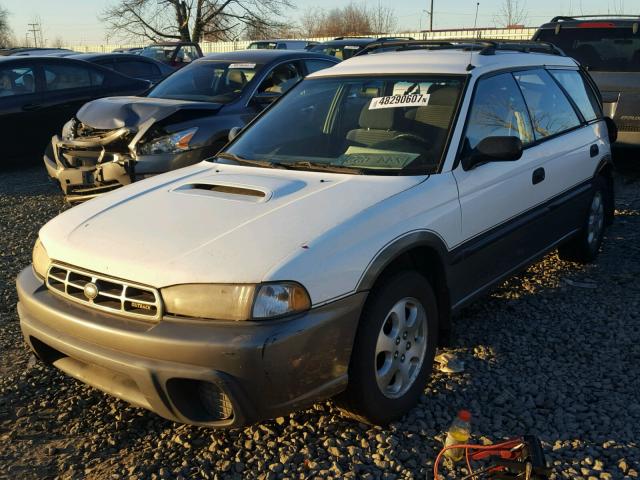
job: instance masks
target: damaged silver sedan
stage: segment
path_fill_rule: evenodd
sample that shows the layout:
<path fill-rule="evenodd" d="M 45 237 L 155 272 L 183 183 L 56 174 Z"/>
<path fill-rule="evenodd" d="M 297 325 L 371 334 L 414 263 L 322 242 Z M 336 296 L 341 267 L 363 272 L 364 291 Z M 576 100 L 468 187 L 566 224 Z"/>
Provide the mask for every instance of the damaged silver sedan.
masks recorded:
<path fill-rule="evenodd" d="M 50 177 L 58 182 L 67 200 L 72 203 L 82 201 L 150 176 L 191 165 L 214 155 L 225 145 L 232 129 L 242 128 L 267 106 L 309 73 L 335 65 L 339 60 L 318 53 L 274 50 L 262 51 L 241 51 L 210 55 L 193 62 L 158 84 L 144 97 L 114 97 L 104 98 L 85 104 L 70 121 L 66 123 L 60 135 L 54 136 L 44 155 L 44 162 Z"/>

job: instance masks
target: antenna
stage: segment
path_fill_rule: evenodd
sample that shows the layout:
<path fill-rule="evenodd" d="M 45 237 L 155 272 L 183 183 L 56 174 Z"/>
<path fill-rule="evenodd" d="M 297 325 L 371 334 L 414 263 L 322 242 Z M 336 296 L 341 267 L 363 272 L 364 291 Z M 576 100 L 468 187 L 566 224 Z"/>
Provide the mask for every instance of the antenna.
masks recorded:
<path fill-rule="evenodd" d="M 467 72 L 475 68 L 472 64 L 472 58 L 474 43 L 471 44 L 470 53 L 470 57 L 468 66 L 466 68 Z M 474 24 L 474 32 L 477 26 L 477 22 L 480 2 L 477 2 L 476 6 L 476 10 Z"/>

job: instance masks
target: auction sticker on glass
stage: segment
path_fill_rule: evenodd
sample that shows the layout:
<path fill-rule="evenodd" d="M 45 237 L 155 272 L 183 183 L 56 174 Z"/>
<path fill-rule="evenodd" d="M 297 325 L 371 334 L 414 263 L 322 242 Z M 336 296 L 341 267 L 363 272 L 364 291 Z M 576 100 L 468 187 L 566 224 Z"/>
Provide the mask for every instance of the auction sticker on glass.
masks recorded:
<path fill-rule="evenodd" d="M 405 107 L 416 107 L 428 105 L 430 94 L 409 94 L 407 95 L 395 95 L 372 98 L 369 106 L 369 110 L 388 108 Z"/>

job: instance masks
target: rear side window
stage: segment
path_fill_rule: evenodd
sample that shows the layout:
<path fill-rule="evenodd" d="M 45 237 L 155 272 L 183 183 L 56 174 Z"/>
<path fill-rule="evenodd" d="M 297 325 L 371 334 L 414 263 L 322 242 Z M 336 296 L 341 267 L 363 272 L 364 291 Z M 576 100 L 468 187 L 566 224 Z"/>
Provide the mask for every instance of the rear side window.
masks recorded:
<path fill-rule="evenodd" d="M 35 92 L 35 77 L 31 67 L 14 67 L 12 68 L 0 69 L 0 97 L 2 97 L 29 94 Z"/>
<path fill-rule="evenodd" d="M 566 96 L 545 70 L 532 70 L 523 72 L 516 72 L 514 76 L 524 96 L 529 111 L 536 140 L 558 134 L 580 125 L 580 121 L 575 111 Z"/>
<path fill-rule="evenodd" d="M 74 65 L 56 65 L 52 64 L 44 66 L 45 79 L 46 83 L 46 90 L 61 90 L 77 88 L 83 88 L 102 85 L 105 76 L 102 73 L 92 69 Z"/>
<path fill-rule="evenodd" d="M 567 27 L 561 28 L 557 36 L 554 30 L 542 30 L 537 39 L 553 43 L 559 47 L 568 55 L 574 58 L 591 71 L 613 71 L 640 72 L 640 33 L 634 34 L 631 26 L 612 28 L 593 28 L 594 22 L 584 22 L 582 28 L 573 28 Z"/>
<path fill-rule="evenodd" d="M 600 108 L 593 92 L 580 73 L 574 70 L 549 70 L 553 76 L 562 86 L 566 91 L 577 106 L 586 121 L 594 120 L 600 116 Z"/>
<path fill-rule="evenodd" d="M 466 133 L 466 143 L 465 148 L 473 149 L 485 138 L 495 136 L 514 136 L 519 138 L 524 145 L 531 143 L 534 138 L 526 106 L 521 93 L 512 75 L 507 73 L 490 77 L 479 81 L 474 97 Z"/>

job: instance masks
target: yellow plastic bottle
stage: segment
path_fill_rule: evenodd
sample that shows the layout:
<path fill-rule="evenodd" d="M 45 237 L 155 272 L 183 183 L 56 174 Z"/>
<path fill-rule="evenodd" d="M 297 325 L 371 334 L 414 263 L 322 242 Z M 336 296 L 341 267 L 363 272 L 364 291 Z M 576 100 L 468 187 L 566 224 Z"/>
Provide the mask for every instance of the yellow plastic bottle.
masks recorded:
<path fill-rule="evenodd" d="M 452 423 L 448 431 L 445 443 L 445 447 L 458 444 L 467 444 L 471 435 L 471 427 L 470 423 L 471 419 L 471 412 L 462 409 Z M 445 451 L 444 456 L 455 462 L 461 460 L 464 456 L 465 449 L 459 448 L 453 448 Z"/>

